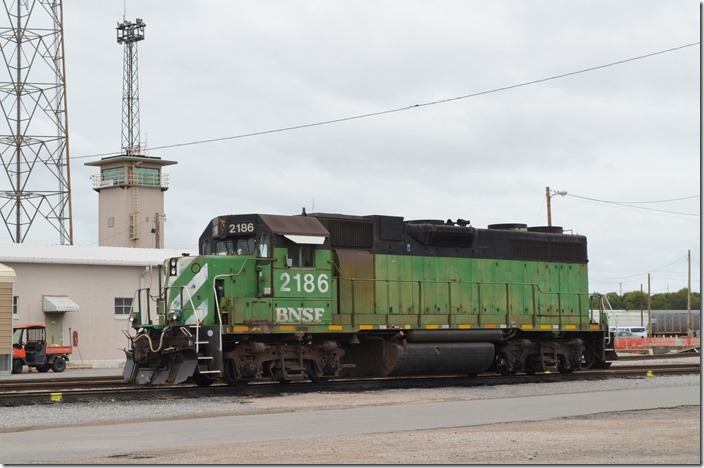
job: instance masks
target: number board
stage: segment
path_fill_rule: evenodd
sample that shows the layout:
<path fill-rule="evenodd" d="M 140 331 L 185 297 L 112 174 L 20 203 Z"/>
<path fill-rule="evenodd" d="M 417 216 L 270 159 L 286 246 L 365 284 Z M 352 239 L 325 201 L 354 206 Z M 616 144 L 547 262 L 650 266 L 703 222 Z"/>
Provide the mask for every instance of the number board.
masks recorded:
<path fill-rule="evenodd" d="M 214 232 L 214 236 L 221 238 L 244 236 L 249 236 L 254 235 L 256 226 L 254 217 L 250 216 L 228 216 L 218 218 L 217 230 Z"/>

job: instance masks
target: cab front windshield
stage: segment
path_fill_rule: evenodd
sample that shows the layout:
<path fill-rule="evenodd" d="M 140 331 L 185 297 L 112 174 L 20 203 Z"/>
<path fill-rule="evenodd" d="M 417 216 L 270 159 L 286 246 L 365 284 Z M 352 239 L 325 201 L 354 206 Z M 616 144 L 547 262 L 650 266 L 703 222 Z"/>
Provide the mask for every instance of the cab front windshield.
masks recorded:
<path fill-rule="evenodd" d="M 248 238 L 226 239 L 228 240 L 217 241 L 215 247 L 215 255 L 252 255 L 255 251 L 255 237 L 246 237 Z"/>

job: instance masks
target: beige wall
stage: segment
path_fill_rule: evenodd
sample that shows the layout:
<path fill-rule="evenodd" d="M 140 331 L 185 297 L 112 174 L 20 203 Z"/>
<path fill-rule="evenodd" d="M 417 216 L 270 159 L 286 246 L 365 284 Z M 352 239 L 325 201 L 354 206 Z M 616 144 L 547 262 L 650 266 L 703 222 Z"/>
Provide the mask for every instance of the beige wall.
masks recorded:
<path fill-rule="evenodd" d="M 12 308 L 13 286 L 13 282 L 0 282 L 0 354 L 12 354 Z"/>
<path fill-rule="evenodd" d="M 158 187 L 131 186 L 133 187 L 114 187 L 101 189 L 99 204 L 99 237 L 101 246 L 131 247 L 144 248 L 156 248 L 155 234 L 150 231 L 155 227 L 154 218 L 156 213 L 164 214 L 164 198 L 162 189 Z M 138 229 L 139 238 L 135 240 L 129 240 L 129 215 L 133 208 L 133 197 L 136 190 L 139 210 L 138 217 L 139 224 Z M 160 233 L 159 248 L 163 248 L 164 242 L 164 220 L 160 218 Z M 111 228 L 108 223 L 110 218 L 115 222 Z"/>
<path fill-rule="evenodd" d="M 72 344 L 70 331 L 77 330 L 79 334 L 79 345 L 70 358 L 71 362 L 91 362 L 97 367 L 125 362 L 123 349 L 128 343 L 122 331 L 127 328 L 127 316 L 115 316 L 114 299 L 118 297 L 133 297 L 136 289 L 149 286 L 153 288 L 152 294 L 156 294 L 158 287 L 158 269 L 154 267 L 147 271 L 145 267 L 135 266 L 45 264 L 37 263 L 18 263 L 4 262 L 15 270 L 16 276 L 14 295 L 19 297 L 19 314 L 13 317 L 15 323 L 48 323 L 52 321 L 62 320 L 63 342 L 58 344 Z M 43 313 L 43 299 L 45 295 L 68 296 L 81 307 L 79 312 Z"/>

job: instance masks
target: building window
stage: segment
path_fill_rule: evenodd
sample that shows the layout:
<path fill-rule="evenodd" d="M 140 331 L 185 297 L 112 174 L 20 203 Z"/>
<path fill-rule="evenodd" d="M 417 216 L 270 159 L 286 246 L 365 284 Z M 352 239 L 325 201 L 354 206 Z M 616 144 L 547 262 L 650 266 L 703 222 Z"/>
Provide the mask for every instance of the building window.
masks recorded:
<path fill-rule="evenodd" d="M 17 296 L 13 296 L 12 309 L 12 313 L 15 317 L 16 316 L 19 314 L 19 297 Z"/>
<path fill-rule="evenodd" d="M 127 316 L 130 314 L 133 298 L 114 298 L 115 312 L 115 316 Z"/>
<path fill-rule="evenodd" d="M 102 182 L 109 181 L 113 181 L 114 185 L 125 185 L 125 169 L 122 165 L 121 167 L 119 167 L 104 169 L 101 171 L 102 177 Z"/>
<path fill-rule="evenodd" d="M 136 185 L 159 186 L 161 181 L 160 178 L 160 169 L 156 168 L 150 168 L 136 167 L 134 170 L 134 177 Z"/>
<path fill-rule="evenodd" d="M 108 228 L 113 228 L 114 226 L 114 222 L 115 218 L 113 217 L 108 217 L 107 222 L 107 223 Z"/>

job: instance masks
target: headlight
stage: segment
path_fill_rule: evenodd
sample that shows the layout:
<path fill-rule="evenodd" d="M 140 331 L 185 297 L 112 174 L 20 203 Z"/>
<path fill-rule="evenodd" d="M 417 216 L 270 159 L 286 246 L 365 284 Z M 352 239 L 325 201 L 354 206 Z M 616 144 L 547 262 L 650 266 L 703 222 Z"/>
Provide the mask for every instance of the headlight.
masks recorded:
<path fill-rule="evenodd" d="M 169 316 L 171 322 L 179 322 L 180 320 L 180 314 L 176 312 L 171 312 Z"/>
<path fill-rule="evenodd" d="M 139 324 L 139 314 L 135 312 L 133 312 L 129 315 L 128 320 L 133 328 L 137 328 Z"/>
<path fill-rule="evenodd" d="M 176 269 L 177 263 L 177 258 L 171 258 L 169 262 L 170 276 L 175 276 L 177 273 L 177 267 Z"/>

